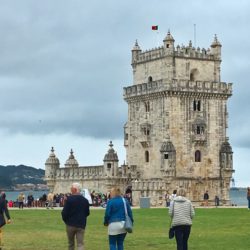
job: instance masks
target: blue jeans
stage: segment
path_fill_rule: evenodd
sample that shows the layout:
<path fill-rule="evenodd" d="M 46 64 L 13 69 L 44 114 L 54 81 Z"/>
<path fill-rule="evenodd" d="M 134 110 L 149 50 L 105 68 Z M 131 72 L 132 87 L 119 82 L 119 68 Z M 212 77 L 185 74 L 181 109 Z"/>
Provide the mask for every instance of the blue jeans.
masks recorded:
<path fill-rule="evenodd" d="M 123 245 L 125 237 L 126 237 L 126 233 L 122 234 L 114 235 L 109 235 L 109 242 L 110 250 L 122 250 L 124 249 Z"/>
<path fill-rule="evenodd" d="M 250 197 L 246 198 L 248 199 L 248 209 L 250 209 Z"/>
<path fill-rule="evenodd" d="M 189 225 L 179 225 L 181 226 L 176 226 L 174 227 L 175 231 L 175 235 L 177 246 L 177 250 L 188 250 L 188 239 L 190 234 L 191 228 L 191 226 Z"/>

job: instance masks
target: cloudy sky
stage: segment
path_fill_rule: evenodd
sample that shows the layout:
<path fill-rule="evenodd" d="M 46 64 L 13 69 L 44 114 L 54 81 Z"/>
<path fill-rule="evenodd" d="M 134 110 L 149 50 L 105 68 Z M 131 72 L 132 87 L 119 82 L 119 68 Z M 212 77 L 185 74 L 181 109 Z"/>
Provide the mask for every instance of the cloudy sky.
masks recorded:
<path fill-rule="evenodd" d="M 8 1 L 0 0 L 0 165 L 21 164 L 42 168 L 50 152 L 51 145 L 55 147 L 56 153 L 63 166 L 72 148 L 80 165 L 90 165 L 101 164 L 108 147 L 109 139 L 113 141 L 121 163 L 125 160 L 125 151 L 123 147 L 123 128 L 127 115 L 127 106 L 122 96 L 124 87 L 132 84 L 131 51 L 136 38 L 144 51 L 162 44 L 163 39 L 169 28 L 177 44 L 187 45 L 190 39 L 194 41 L 194 23 L 196 27 L 196 46 L 209 48 L 215 33 L 222 44 L 222 81 L 233 82 L 233 95 L 229 101 L 229 125 L 228 134 L 234 153 L 234 162 L 236 186 L 250 186 L 250 164 L 248 160 L 250 153 L 250 115 L 250 90 L 249 86 L 250 72 L 250 34 L 249 30 L 250 16 L 250 2 L 246 0 L 233 1 L 221 0 L 203 0 L 177 1 L 157 0 L 153 1 L 137 0 L 108 0 L 104 1 L 96 0 L 89 1 L 75 0 L 68 1 L 64 0 L 14 0 Z M 159 25 L 159 33 L 151 30 L 151 25 Z"/>

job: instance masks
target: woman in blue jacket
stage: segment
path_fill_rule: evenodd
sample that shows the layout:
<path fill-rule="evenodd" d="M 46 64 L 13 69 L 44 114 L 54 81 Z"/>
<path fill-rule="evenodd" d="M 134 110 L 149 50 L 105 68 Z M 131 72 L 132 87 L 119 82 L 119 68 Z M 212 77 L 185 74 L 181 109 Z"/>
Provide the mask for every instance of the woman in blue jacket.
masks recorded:
<path fill-rule="evenodd" d="M 122 197 L 120 189 L 114 186 L 111 190 L 110 195 L 111 199 L 108 201 L 105 213 L 104 220 L 104 226 L 108 226 L 109 244 L 110 250 L 123 250 L 124 248 L 123 246 L 124 240 L 126 236 L 126 232 L 124 228 L 125 218 L 125 210 L 124 203 L 123 199 L 124 199 L 126 204 L 128 216 L 129 216 L 132 222 L 133 222 L 133 217 L 131 208 L 127 200 Z"/>

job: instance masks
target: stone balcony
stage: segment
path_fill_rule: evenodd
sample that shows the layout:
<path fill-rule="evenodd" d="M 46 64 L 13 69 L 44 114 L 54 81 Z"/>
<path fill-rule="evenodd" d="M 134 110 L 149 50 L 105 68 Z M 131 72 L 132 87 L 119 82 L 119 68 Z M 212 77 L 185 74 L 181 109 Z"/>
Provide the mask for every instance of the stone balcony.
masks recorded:
<path fill-rule="evenodd" d="M 151 94 L 172 95 L 191 95 L 189 94 L 196 95 L 202 94 L 205 95 L 221 95 L 227 98 L 232 95 L 232 83 L 219 82 L 201 81 L 177 80 L 158 80 L 160 81 L 155 81 L 124 87 L 123 96 L 125 100 L 129 100 L 135 98 L 139 96 Z"/>

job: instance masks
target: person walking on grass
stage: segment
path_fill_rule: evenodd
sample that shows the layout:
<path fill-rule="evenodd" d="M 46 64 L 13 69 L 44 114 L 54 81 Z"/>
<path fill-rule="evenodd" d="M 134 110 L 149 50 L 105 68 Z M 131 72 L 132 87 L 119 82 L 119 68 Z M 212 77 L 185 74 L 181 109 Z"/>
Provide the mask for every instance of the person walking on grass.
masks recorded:
<path fill-rule="evenodd" d="M 248 206 L 248 211 L 250 208 L 250 187 L 247 188 L 247 192 Z"/>
<path fill-rule="evenodd" d="M 105 213 L 104 220 L 104 226 L 108 226 L 109 244 L 109 249 L 112 250 L 123 250 L 124 248 L 123 243 L 124 245 L 124 240 L 126 236 L 126 231 L 124 227 L 125 221 L 125 205 L 126 203 L 127 213 L 133 223 L 133 217 L 131 208 L 128 201 L 121 196 L 121 192 L 119 188 L 115 187 L 114 186 L 111 190 L 110 195 L 110 200 L 108 201 Z"/>
<path fill-rule="evenodd" d="M 204 200 L 204 206 L 208 206 L 209 196 L 208 192 L 207 190 L 204 194 L 203 198 Z"/>
<path fill-rule="evenodd" d="M 81 188 L 79 183 L 73 183 L 71 187 L 71 191 L 72 195 L 68 196 L 63 209 L 62 212 L 62 218 L 66 225 L 66 229 L 68 241 L 68 250 L 74 250 L 75 248 L 75 238 L 76 238 L 78 250 L 84 250 L 84 234 L 88 217 L 90 213 L 89 210 L 89 203 L 87 199 L 80 194 Z"/>
<path fill-rule="evenodd" d="M 23 209 L 24 206 L 25 196 L 23 192 L 21 192 L 18 197 L 18 201 L 19 209 Z"/>
<path fill-rule="evenodd" d="M 172 225 L 171 225 L 174 229 L 176 242 L 177 244 L 177 250 L 188 250 L 188 240 L 191 230 L 192 220 L 195 214 L 191 201 L 186 198 L 185 197 L 186 193 L 185 189 L 181 188 L 177 191 L 177 195 L 171 203 L 169 209 L 169 214 L 172 219 Z"/>
<path fill-rule="evenodd" d="M 6 194 L 3 192 L 2 191 L 0 198 L 0 250 L 2 250 L 3 242 L 3 226 L 7 223 L 8 225 L 11 221 L 11 220 L 8 209 L 7 204 L 6 198 Z M 5 219 L 5 215 L 8 219 L 6 223 Z"/>
<path fill-rule="evenodd" d="M 51 208 L 52 210 L 53 208 L 54 194 L 50 192 L 47 197 L 48 202 L 47 209 Z"/>

